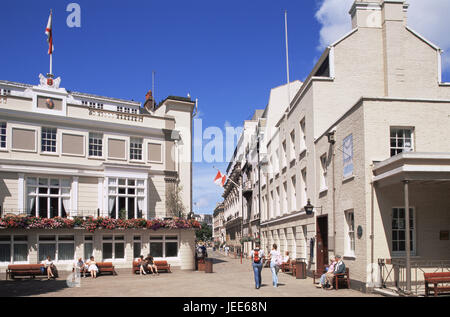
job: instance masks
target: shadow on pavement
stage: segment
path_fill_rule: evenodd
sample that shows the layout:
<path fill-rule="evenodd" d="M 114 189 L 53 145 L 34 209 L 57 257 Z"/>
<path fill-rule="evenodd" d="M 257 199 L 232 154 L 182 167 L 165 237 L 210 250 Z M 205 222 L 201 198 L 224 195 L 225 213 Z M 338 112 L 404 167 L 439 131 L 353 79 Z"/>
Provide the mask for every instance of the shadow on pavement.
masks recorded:
<path fill-rule="evenodd" d="M 58 291 L 69 287 L 65 279 L 59 280 L 35 279 L 18 279 L 14 280 L 0 281 L 0 297 L 9 297 L 30 296 L 43 294 Z"/>

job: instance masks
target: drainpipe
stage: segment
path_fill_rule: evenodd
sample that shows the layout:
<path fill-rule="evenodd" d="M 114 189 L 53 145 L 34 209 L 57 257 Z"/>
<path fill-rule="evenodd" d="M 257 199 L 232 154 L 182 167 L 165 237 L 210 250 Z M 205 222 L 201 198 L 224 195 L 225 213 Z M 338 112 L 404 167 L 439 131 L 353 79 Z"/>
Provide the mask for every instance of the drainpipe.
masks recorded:
<path fill-rule="evenodd" d="M 410 257 L 411 257 L 410 247 L 411 243 L 410 238 L 411 240 L 410 233 L 410 222 L 409 199 L 409 183 L 408 179 L 403 181 L 404 187 L 405 212 L 405 234 L 406 262 L 406 288 L 408 293 L 411 293 L 411 261 Z"/>

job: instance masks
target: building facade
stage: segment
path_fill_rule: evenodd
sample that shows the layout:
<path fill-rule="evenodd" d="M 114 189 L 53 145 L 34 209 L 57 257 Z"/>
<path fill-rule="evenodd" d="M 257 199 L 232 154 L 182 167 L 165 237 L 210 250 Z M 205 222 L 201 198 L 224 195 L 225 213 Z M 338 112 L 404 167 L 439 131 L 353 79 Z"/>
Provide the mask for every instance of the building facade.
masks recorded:
<path fill-rule="evenodd" d="M 41 75 L 40 83 L 36 85 L 0 81 L 0 125 L 1 129 L 0 160 L 0 209 L 3 217 L 10 216 L 75 219 L 98 218 L 119 219 L 161 219 L 175 217 L 166 207 L 166 195 L 176 186 L 180 186 L 182 199 L 187 210 L 192 210 L 192 192 L 191 145 L 192 115 L 195 104 L 190 98 L 168 97 L 157 106 L 149 91 L 144 107 L 138 102 L 69 91 L 60 86 L 60 78 L 45 77 Z M 55 259 L 59 268 L 63 269 L 76 258 L 92 255 L 99 261 L 114 261 L 118 267 L 129 267 L 133 258 L 140 254 L 152 253 L 155 258 L 164 258 L 183 268 L 193 268 L 194 230 L 164 230 L 152 232 L 143 230 L 104 230 L 93 234 L 84 230 L 29 230 L 1 229 L 0 234 L 0 266 L 17 263 L 36 263 L 48 255 Z M 16 248 L 16 241 L 20 241 L 21 246 Z"/>
<path fill-rule="evenodd" d="M 223 203 L 218 203 L 214 211 L 213 216 L 213 241 L 217 244 L 221 245 L 225 242 L 226 232 L 224 226 L 224 208 Z"/>
<path fill-rule="evenodd" d="M 387 1 L 356 1 L 350 11 L 353 30 L 326 49 L 304 82 L 296 82 L 272 89 L 268 105 L 258 124 L 261 156 L 259 164 L 263 171 L 261 175 L 261 239 L 264 248 L 268 249 L 275 242 L 282 253 L 289 250 L 291 257 L 306 261 L 309 271 L 322 269 L 335 254 L 341 255 L 350 271 L 352 288 L 365 291 L 380 286 L 383 267 L 377 263 L 397 263 L 396 269 L 405 271 L 407 262 L 433 270 L 433 263 L 450 266 L 450 243 L 448 237 L 450 222 L 448 215 L 450 178 L 449 161 L 450 145 L 446 136 L 450 103 L 450 84 L 441 81 L 441 50 L 407 26 L 408 5 L 403 1 Z M 418 285 L 423 285 L 421 269 L 416 269 Z M 314 208 L 310 215 L 304 210 L 309 201 Z"/>

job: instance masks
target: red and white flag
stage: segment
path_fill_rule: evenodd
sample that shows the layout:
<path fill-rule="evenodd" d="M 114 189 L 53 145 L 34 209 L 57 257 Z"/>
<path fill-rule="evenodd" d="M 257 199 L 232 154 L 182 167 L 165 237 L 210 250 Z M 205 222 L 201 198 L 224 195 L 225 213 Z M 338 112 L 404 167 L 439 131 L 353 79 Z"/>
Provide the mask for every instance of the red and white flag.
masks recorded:
<path fill-rule="evenodd" d="M 214 180 L 214 183 L 219 186 L 223 187 L 226 181 L 227 176 L 226 175 L 222 175 L 220 171 L 219 170 Z"/>
<path fill-rule="evenodd" d="M 52 12 L 50 12 L 50 14 L 45 32 L 45 33 L 47 36 L 47 41 L 49 45 L 49 47 L 48 54 L 50 55 L 52 54 L 54 49 L 53 45 L 52 28 Z"/>

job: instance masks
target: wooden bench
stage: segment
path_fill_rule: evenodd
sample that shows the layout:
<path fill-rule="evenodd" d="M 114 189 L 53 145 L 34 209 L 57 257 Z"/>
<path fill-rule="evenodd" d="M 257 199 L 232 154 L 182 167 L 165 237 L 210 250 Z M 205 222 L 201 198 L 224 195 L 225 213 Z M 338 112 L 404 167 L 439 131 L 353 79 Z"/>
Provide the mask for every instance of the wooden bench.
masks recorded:
<path fill-rule="evenodd" d="M 100 275 L 104 273 L 111 273 L 111 275 L 117 275 L 117 273 L 113 264 L 111 263 L 113 262 L 98 262 L 96 263 L 98 270 L 97 275 Z M 85 274 L 90 274 L 90 272 L 86 270 Z"/>
<path fill-rule="evenodd" d="M 424 273 L 425 285 L 425 296 L 429 296 L 430 292 L 430 290 L 433 290 L 434 296 L 436 296 L 440 293 L 442 293 L 450 291 L 450 272 L 438 272 L 434 273 Z M 434 285 L 431 288 L 430 284 Z"/>
<path fill-rule="evenodd" d="M 45 269 L 43 274 L 41 268 L 44 268 L 44 264 L 22 264 L 20 265 L 8 265 L 8 267 L 6 271 L 6 279 L 10 278 L 14 280 L 16 276 L 31 276 L 29 277 L 34 278 L 37 276 L 47 276 L 47 272 Z M 58 272 L 55 266 L 54 265 L 53 273 L 55 277 L 58 277 Z"/>
<path fill-rule="evenodd" d="M 171 271 L 170 264 L 165 260 L 157 260 L 159 261 L 154 261 L 155 266 L 156 264 L 157 270 L 158 272 L 163 271 L 167 271 L 165 272 L 171 273 Z M 133 261 L 132 269 L 132 273 L 134 274 L 139 273 L 140 269 L 139 271 L 138 263 L 137 261 Z"/>
<path fill-rule="evenodd" d="M 334 282 L 335 290 L 338 290 L 339 288 L 339 282 L 341 281 L 345 281 L 348 289 L 350 288 L 350 281 L 349 272 L 349 268 L 346 268 L 346 269 L 345 273 L 337 274 L 335 274 L 334 278 Z"/>
<path fill-rule="evenodd" d="M 323 269 L 322 271 L 318 270 L 313 270 L 313 284 L 316 284 L 316 279 L 320 279 L 320 278 L 323 274 L 327 272 L 327 265 L 324 265 Z"/>
<path fill-rule="evenodd" d="M 281 271 L 284 272 L 291 272 L 292 270 L 292 261 L 290 258 L 287 262 L 283 262 L 281 265 Z"/>

